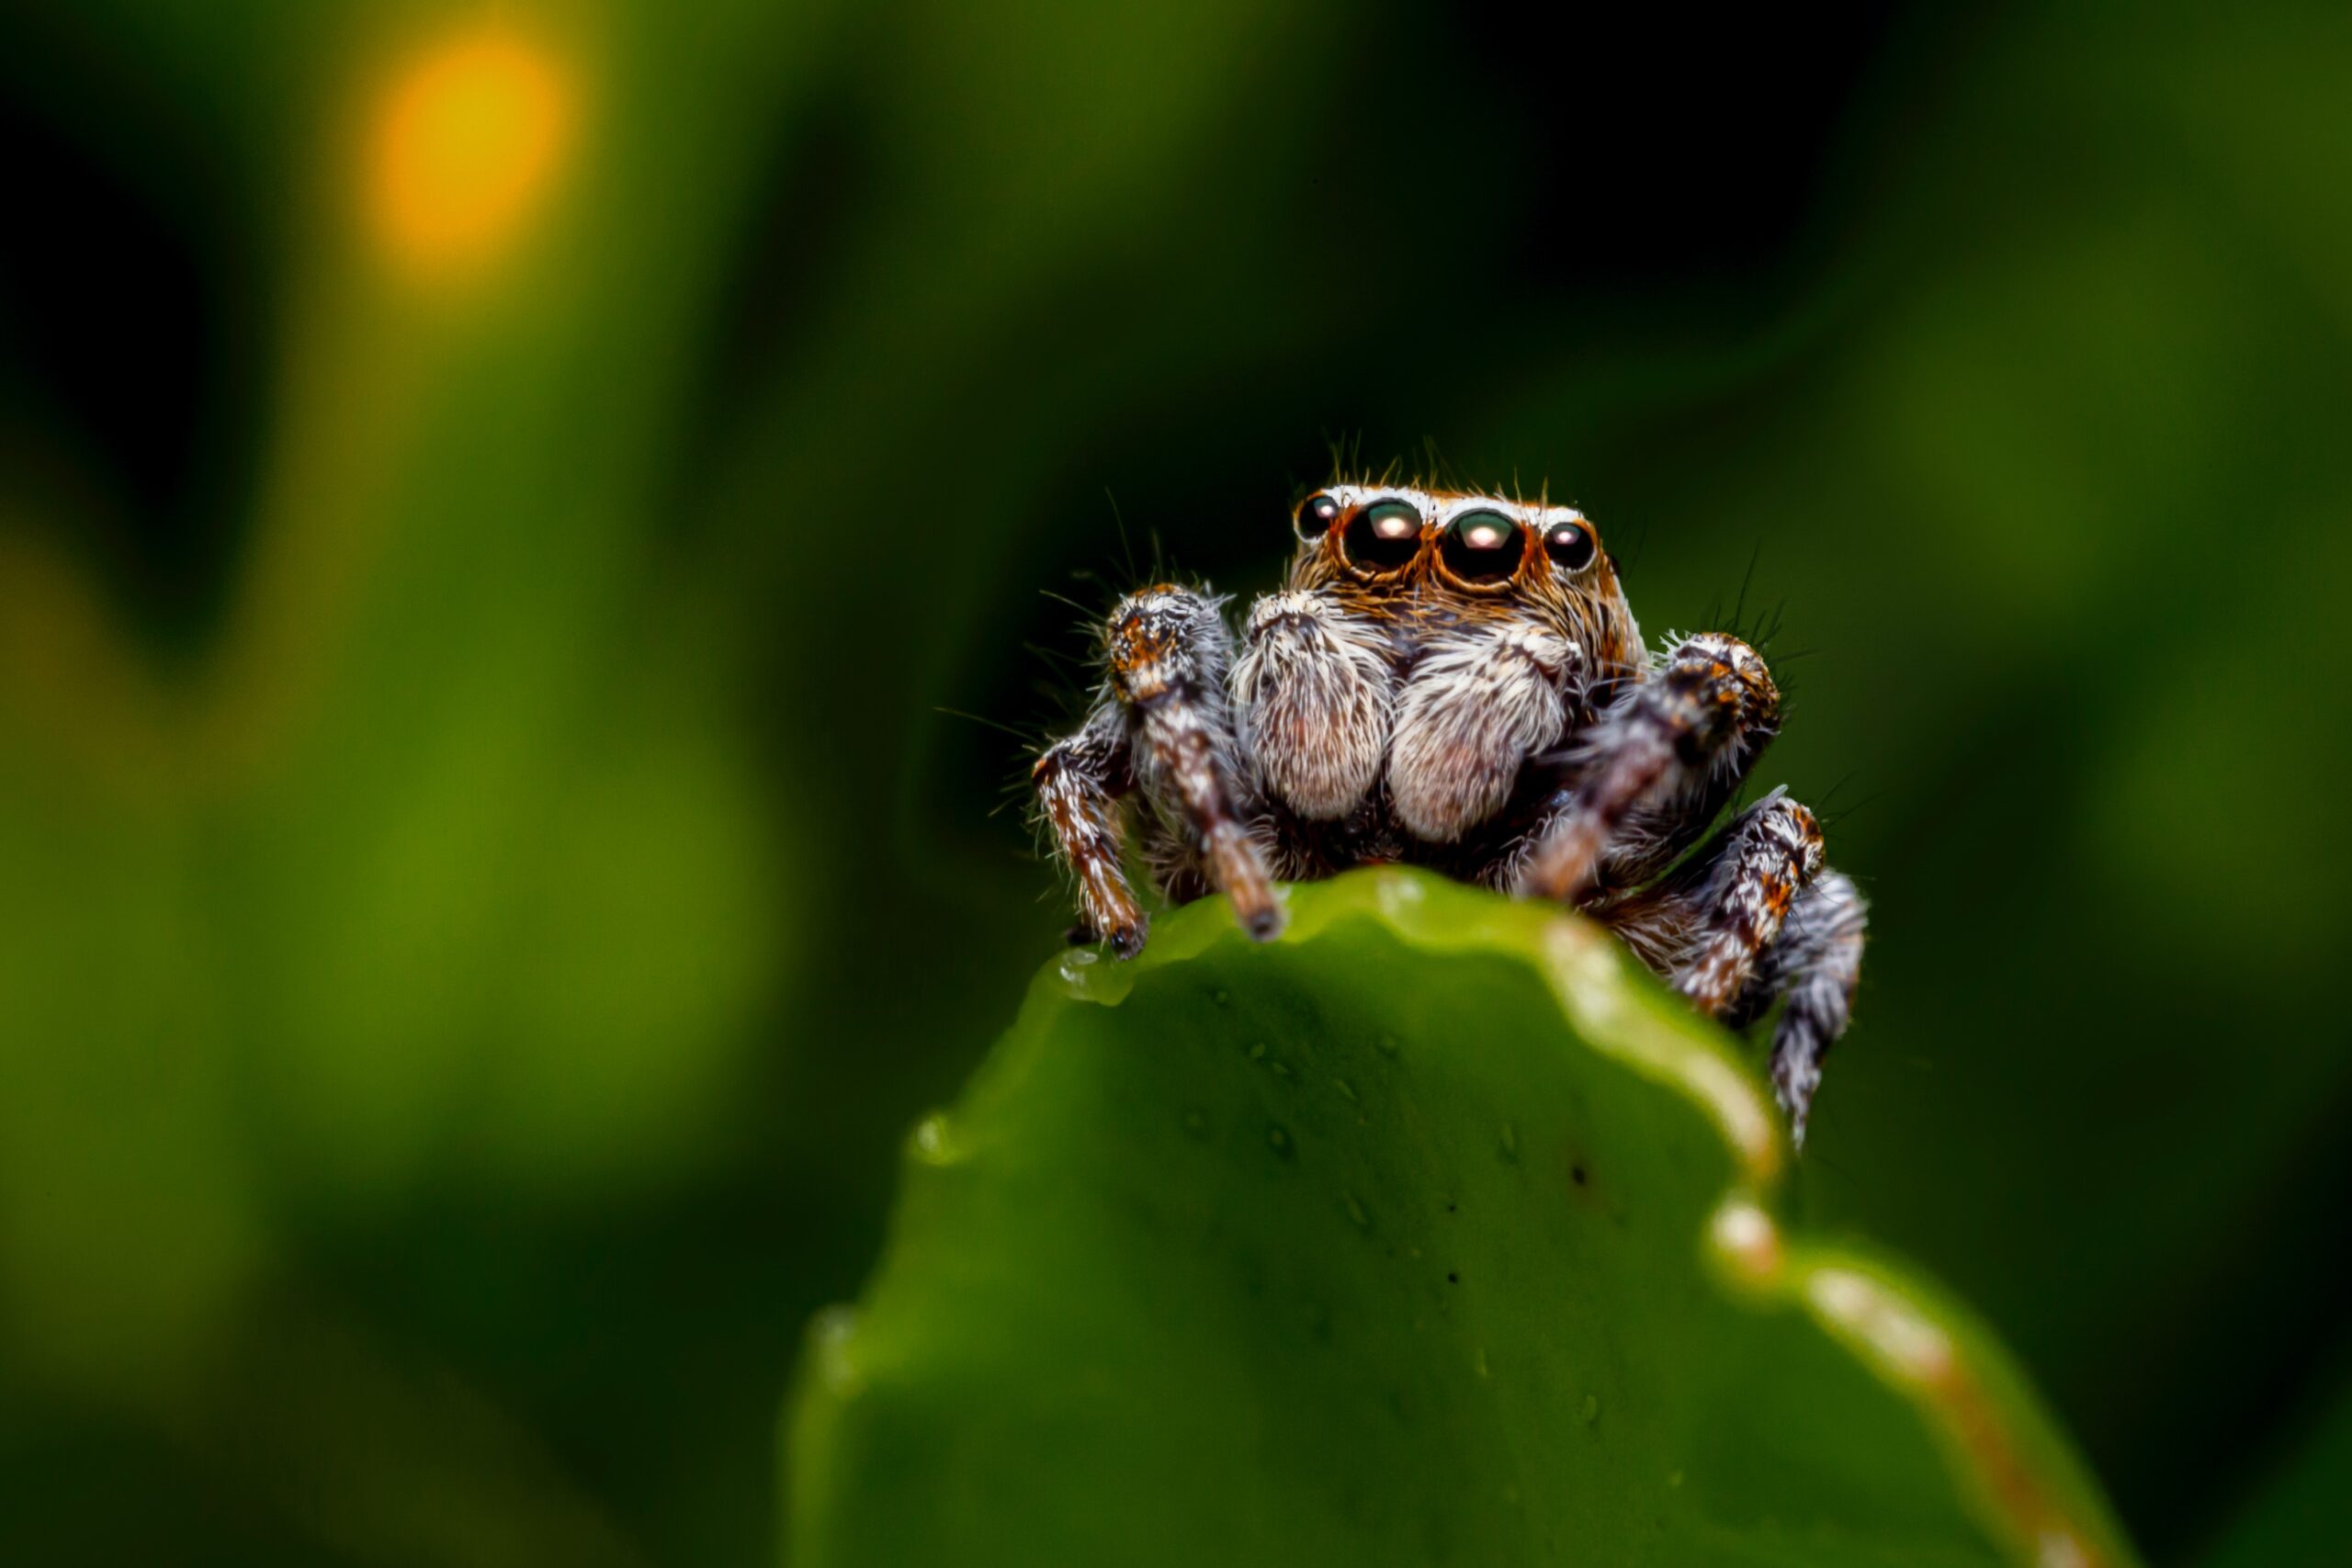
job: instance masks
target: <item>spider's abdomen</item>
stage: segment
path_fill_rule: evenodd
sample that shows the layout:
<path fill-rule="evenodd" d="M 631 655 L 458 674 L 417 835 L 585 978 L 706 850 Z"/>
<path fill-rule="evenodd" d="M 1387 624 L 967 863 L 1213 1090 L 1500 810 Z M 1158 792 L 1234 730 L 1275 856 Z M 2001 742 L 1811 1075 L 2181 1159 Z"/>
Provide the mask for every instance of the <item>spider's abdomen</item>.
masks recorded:
<path fill-rule="evenodd" d="M 1580 651 L 1562 636 L 1533 625 L 1508 623 L 1466 632 L 1432 651 L 1415 667 L 1399 703 L 1388 759 L 1389 795 L 1396 818 L 1415 837 L 1448 844 L 1502 808 L 1527 758 L 1558 743 L 1567 722 L 1566 685 L 1577 670 Z"/>
<path fill-rule="evenodd" d="M 1297 591 L 1269 595 L 1253 605 L 1241 654 L 1232 669 L 1232 694 L 1246 752 L 1252 757 L 1262 787 L 1304 819 L 1329 820 L 1341 818 L 1368 795 L 1377 782 L 1388 744 L 1396 678 L 1377 628 L 1347 615 L 1318 592 Z"/>

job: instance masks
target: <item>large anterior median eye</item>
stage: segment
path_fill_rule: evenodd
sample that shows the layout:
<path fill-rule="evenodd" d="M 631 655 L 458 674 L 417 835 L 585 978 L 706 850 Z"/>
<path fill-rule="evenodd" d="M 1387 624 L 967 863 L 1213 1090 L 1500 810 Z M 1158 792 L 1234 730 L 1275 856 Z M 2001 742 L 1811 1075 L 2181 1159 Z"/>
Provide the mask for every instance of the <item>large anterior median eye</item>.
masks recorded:
<path fill-rule="evenodd" d="M 1349 563 L 1362 570 L 1392 571 L 1409 564 L 1418 554 L 1422 521 L 1418 509 L 1407 502 L 1392 501 L 1377 503 L 1363 510 L 1348 524 L 1342 540 Z"/>
<path fill-rule="evenodd" d="M 1441 538 L 1440 552 L 1446 571 L 1465 583 L 1496 583 L 1509 580 L 1525 555 L 1522 530 L 1517 522 L 1498 511 L 1477 510 L 1458 516 Z"/>
<path fill-rule="evenodd" d="M 1300 538 L 1310 542 L 1322 538 L 1340 513 L 1341 507 L 1338 499 L 1328 493 L 1319 492 L 1310 496 L 1299 506 L 1295 522 L 1295 531 Z"/>
<path fill-rule="evenodd" d="M 1551 560 L 1563 569 L 1571 572 L 1579 570 L 1591 562 L 1596 552 L 1596 541 L 1590 530 L 1579 522 L 1564 522 L 1554 525 L 1546 533 L 1544 538 L 1545 550 Z"/>

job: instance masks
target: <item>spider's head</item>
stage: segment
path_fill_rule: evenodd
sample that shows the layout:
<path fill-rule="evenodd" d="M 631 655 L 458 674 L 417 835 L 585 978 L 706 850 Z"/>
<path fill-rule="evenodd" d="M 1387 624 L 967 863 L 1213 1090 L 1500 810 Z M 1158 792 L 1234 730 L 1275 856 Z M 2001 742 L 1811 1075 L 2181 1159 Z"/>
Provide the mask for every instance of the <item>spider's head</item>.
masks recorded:
<path fill-rule="evenodd" d="M 1562 624 L 1603 670 L 1630 671 L 1641 659 L 1639 635 L 1611 560 L 1590 521 L 1574 507 L 1535 504 L 1483 494 L 1383 485 L 1334 484 L 1308 495 L 1295 512 L 1294 525 L 1299 543 L 1294 585 L 1338 582 L 1374 603 L 1411 602 L 1426 611 L 1463 619 L 1499 619 L 1530 614 Z"/>

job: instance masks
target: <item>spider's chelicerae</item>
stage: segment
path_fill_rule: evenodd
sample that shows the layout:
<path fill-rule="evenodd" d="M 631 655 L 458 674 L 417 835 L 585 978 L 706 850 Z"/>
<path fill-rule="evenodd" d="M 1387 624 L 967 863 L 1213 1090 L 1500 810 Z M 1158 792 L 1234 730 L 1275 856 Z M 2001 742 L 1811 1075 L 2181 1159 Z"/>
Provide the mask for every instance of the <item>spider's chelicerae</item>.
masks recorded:
<path fill-rule="evenodd" d="M 1770 1058 L 1773 1087 L 1800 1143 L 1825 1054 L 1847 1026 L 1863 943 L 1865 907 L 1850 879 L 1826 868 L 1814 813 L 1776 789 L 1713 829 L 1780 725 L 1781 695 L 1762 658 L 1737 637 L 1702 632 L 1650 655 L 1595 526 L 1576 509 L 1406 486 L 1339 484 L 1311 494 L 1295 511 L 1296 549 L 1283 588 L 1254 601 L 1236 645 L 1219 596 L 1165 583 L 1123 598 L 1103 626 L 1106 678 L 1082 727 L 1039 756 L 1033 775 L 1043 825 L 1075 879 L 1081 919 L 1071 935 L 1129 957 L 1143 946 L 1148 923 L 1125 871 L 1126 798 L 1139 799 L 1142 860 L 1171 903 L 1224 892 L 1250 935 L 1271 939 L 1283 924 L 1272 885 L 1385 862 L 1426 865 L 1460 879 L 1577 907 L 1605 924 L 1704 1012 L 1743 1028 L 1782 1002 Z"/>

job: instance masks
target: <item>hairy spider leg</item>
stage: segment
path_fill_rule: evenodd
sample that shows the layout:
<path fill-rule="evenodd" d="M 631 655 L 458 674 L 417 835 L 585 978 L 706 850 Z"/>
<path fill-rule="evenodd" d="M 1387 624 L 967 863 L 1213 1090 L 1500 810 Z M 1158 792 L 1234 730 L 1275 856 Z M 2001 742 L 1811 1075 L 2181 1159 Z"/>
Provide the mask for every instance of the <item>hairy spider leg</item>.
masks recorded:
<path fill-rule="evenodd" d="M 1867 923 L 1865 905 L 1850 878 L 1823 866 L 1821 835 L 1811 811 L 1778 791 L 1742 812 L 1706 850 L 1655 884 L 1600 901 L 1590 911 L 1699 1009 L 1742 1031 L 1786 998 L 1770 1060 L 1775 1097 L 1790 1119 L 1793 1142 L 1802 1146 L 1809 1107 L 1821 1077 L 1820 1062 L 1848 1026 Z"/>
<path fill-rule="evenodd" d="M 1114 611 L 1106 634 L 1110 694 L 1126 713 L 1132 764 L 1141 791 L 1161 815 L 1162 822 L 1199 861 L 1211 886 L 1227 894 L 1245 931 L 1261 942 L 1278 934 L 1284 922 L 1262 854 L 1243 817 L 1238 746 L 1226 694 L 1232 653 L 1219 599 L 1173 585 L 1160 585 L 1126 597 Z"/>
<path fill-rule="evenodd" d="M 1790 1118 L 1792 1142 L 1802 1148 L 1811 1103 L 1821 1081 L 1823 1059 L 1847 1029 L 1858 984 L 1867 924 L 1867 905 L 1850 878 L 1834 870 L 1824 870 L 1796 896 L 1781 932 L 1735 1011 L 1751 1020 L 1768 1010 L 1775 997 L 1785 996 L 1785 1005 L 1776 1029 L 1769 1066 L 1777 1101 Z"/>
<path fill-rule="evenodd" d="M 1674 986 L 1705 1014 L 1721 1017 L 1747 987 L 1762 954 L 1780 938 L 1793 900 L 1822 865 L 1823 839 L 1812 811 L 1778 791 L 1743 812 L 1725 833 L 1700 893 L 1695 941 L 1674 974 Z"/>
<path fill-rule="evenodd" d="M 1041 819 L 1050 834 L 1057 855 L 1069 870 L 1076 884 L 1082 919 L 1069 933 L 1073 943 L 1103 941 L 1121 957 L 1132 957 L 1143 946 L 1148 920 L 1136 902 L 1123 866 L 1125 838 L 1121 801 L 1134 787 L 1124 712 L 1108 699 L 1097 706 L 1079 731 L 1050 747 L 1037 758 L 1032 775 Z"/>
<path fill-rule="evenodd" d="M 1779 729 L 1780 697 L 1764 661 L 1748 645 L 1726 634 L 1708 632 L 1682 639 L 1655 674 L 1625 690 L 1580 737 L 1568 761 L 1578 783 L 1565 792 L 1549 819 L 1538 828 L 1517 878 L 1519 892 L 1566 902 L 1583 902 L 1604 874 L 1620 886 L 1640 881 L 1694 838 Z"/>

